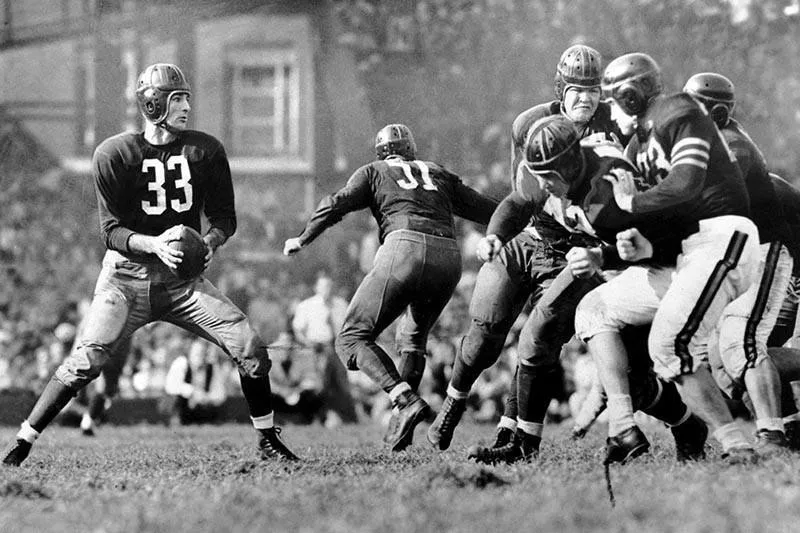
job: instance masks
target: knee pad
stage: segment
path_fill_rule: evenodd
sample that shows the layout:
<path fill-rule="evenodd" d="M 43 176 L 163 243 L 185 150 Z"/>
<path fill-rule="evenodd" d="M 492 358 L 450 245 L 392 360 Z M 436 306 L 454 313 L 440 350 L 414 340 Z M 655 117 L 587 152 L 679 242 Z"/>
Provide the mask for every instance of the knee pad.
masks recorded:
<path fill-rule="evenodd" d="M 57 379 L 62 382 L 65 386 L 78 390 L 82 388 L 99 376 L 103 367 L 110 357 L 110 347 L 107 345 L 91 343 L 81 344 L 71 353 L 57 369 L 56 374 Z"/>
<path fill-rule="evenodd" d="M 493 365 L 497 360 L 504 345 L 508 330 L 499 325 L 475 319 L 472 319 L 468 332 L 462 339 L 460 345 L 460 354 L 462 361 L 469 366 L 483 370 Z"/>

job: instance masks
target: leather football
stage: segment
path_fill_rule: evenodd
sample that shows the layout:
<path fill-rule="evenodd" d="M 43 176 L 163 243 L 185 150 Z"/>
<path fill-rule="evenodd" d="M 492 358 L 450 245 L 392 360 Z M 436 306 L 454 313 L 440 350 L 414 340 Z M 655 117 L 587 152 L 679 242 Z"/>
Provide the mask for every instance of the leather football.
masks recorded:
<path fill-rule="evenodd" d="M 200 275 L 204 270 L 204 259 L 208 250 L 200 234 L 192 228 L 187 226 L 183 226 L 179 236 L 176 240 L 170 241 L 169 246 L 174 249 L 184 253 L 181 263 L 175 268 L 169 268 L 177 277 L 183 280 L 191 279 Z"/>

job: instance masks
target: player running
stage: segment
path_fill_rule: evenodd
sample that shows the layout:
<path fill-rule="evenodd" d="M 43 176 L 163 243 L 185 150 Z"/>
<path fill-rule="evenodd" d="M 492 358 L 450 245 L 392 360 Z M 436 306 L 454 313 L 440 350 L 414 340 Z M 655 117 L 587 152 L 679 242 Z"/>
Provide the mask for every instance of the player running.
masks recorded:
<path fill-rule="evenodd" d="M 578 306 L 575 325 L 579 336 L 587 342 L 608 397 L 609 424 L 605 463 L 622 462 L 648 451 L 650 444 L 635 423 L 627 374 L 628 358 L 618 332 L 627 325 L 652 324 L 648 343 L 655 370 L 663 379 L 675 381 L 686 404 L 708 424 L 729 462 L 751 461 L 755 454 L 742 429 L 736 424 L 708 368 L 708 342 L 726 305 L 744 293 L 755 280 L 759 254 L 757 229 L 749 218 L 749 200 L 743 177 L 722 135 L 701 105 L 688 94 L 663 95 L 660 68 L 648 54 L 634 53 L 615 58 L 605 69 L 602 88 L 610 97 L 613 118 L 624 132 L 635 133 L 625 152 L 645 179 L 658 185 L 639 193 L 632 174 L 618 173 L 611 177 L 618 207 L 637 216 L 667 217 L 672 223 L 671 234 L 681 240 L 675 269 L 644 263 L 629 267 L 618 276 L 589 293 Z M 617 234 L 617 248 L 623 260 L 640 261 L 653 257 L 657 249 L 635 228 Z"/>
<path fill-rule="evenodd" d="M 220 142 L 207 134 L 188 129 L 191 90 L 183 73 L 176 65 L 160 63 L 148 66 L 139 76 L 135 90 L 139 108 L 145 119 L 144 132 L 118 134 L 102 142 L 94 152 L 93 169 L 102 236 L 107 248 L 94 297 L 75 348 L 55 372 L 13 441 L 2 456 L 3 465 L 19 466 L 28 455 L 35 440 L 76 393 L 99 375 L 110 356 L 124 357 L 127 353 L 119 349 L 137 329 L 152 321 L 163 320 L 179 326 L 221 347 L 238 365 L 241 384 L 253 424 L 259 436 L 258 447 L 262 459 L 298 460 L 279 438 L 279 428 L 274 427 L 269 375 L 271 364 L 266 345 L 250 325 L 245 315 L 202 275 L 184 281 L 172 272 L 183 260 L 183 253 L 170 247 L 186 227 L 201 230 L 201 212 L 207 216 L 210 226 L 203 239 L 207 249 L 205 265 L 236 230 L 233 187 L 227 158 Z"/>
<path fill-rule="evenodd" d="M 350 178 L 344 188 L 322 200 L 300 236 L 286 240 L 284 254 L 293 255 L 350 212 L 369 207 L 378 224 L 381 246 L 376 255 L 373 268 L 362 281 L 350 303 L 343 326 L 336 339 L 336 351 L 350 370 L 361 370 L 388 394 L 396 411 L 384 439 L 393 451 L 401 451 L 411 444 L 415 427 L 428 416 L 429 406 L 417 393 L 425 366 L 426 343 L 429 331 L 452 295 L 461 276 L 461 256 L 453 220 L 454 215 L 482 224 L 487 223 L 497 203 L 463 184 L 459 177 L 435 163 L 417 159 L 417 150 L 411 130 L 403 124 L 389 124 L 377 133 L 375 148 L 378 160 L 361 167 Z M 400 373 L 390 357 L 376 342 L 377 336 L 405 311 L 399 330 L 396 350 L 400 356 Z"/>
<path fill-rule="evenodd" d="M 776 366 L 767 352 L 767 342 L 776 322 L 789 285 L 793 264 L 793 256 L 785 244 L 794 240 L 784 215 L 782 203 L 777 195 L 767 169 L 767 163 L 762 153 L 739 123 L 732 116 L 735 104 L 734 85 L 729 79 L 718 73 L 707 72 L 692 75 L 682 90 L 699 100 L 716 124 L 734 155 L 744 177 L 750 200 L 750 214 L 759 231 L 761 252 L 756 283 L 724 310 L 720 326 L 719 350 L 727 373 L 734 378 L 735 388 L 730 392 L 738 398 L 746 388 L 754 410 L 757 432 L 757 446 L 760 454 L 773 453 L 787 447 L 780 405 L 781 383 Z M 797 242 L 792 249 L 797 255 Z"/>
<path fill-rule="evenodd" d="M 491 219 L 487 232 L 496 236 L 503 242 L 516 233 L 532 212 L 543 208 L 569 232 L 581 232 L 605 242 L 613 242 L 618 232 L 637 225 L 658 244 L 658 249 L 673 250 L 676 243 L 667 243 L 669 221 L 635 216 L 620 209 L 615 202 L 612 186 L 605 178 L 609 173 L 635 171 L 617 147 L 608 145 L 582 146 L 573 125 L 564 117 L 554 116 L 538 120 L 531 129 L 526 144 L 525 163 L 530 173 L 500 205 Z M 578 254 L 595 254 L 585 248 L 573 248 L 566 254 L 573 268 L 565 268 L 546 290 L 523 326 L 519 343 L 518 415 L 515 436 L 506 445 L 489 448 L 473 448 L 469 456 L 480 462 L 490 463 L 528 460 L 537 456 L 547 407 L 553 390 L 545 384 L 534 386 L 524 378 L 540 368 L 558 365 L 561 346 L 574 335 L 575 310 L 581 298 L 604 281 L 604 277 L 593 271 L 585 273 L 576 267 Z M 683 455 L 701 455 L 705 438 L 704 427 L 684 405 L 673 385 L 657 381 L 652 373 L 648 374 L 649 364 L 638 364 L 645 370 L 637 374 L 636 406 L 674 427 L 679 454 L 688 449 L 693 450 Z M 606 247 L 606 268 L 616 268 L 622 263 L 611 258 L 614 247 Z M 656 184 L 637 179 L 637 190 L 644 191 Z M 688 442 L 684 435 L 690 426 L 698 435 Z M 673 258 L 668 255 L 655 260 L 667 263 Z M 638 350 L 641 358 L 647 359 L 645 350 Z M 635 339 L 638 335 L 631 333 L 629 337 Z"/>
<path fill-rule="evenodd" d="M 568 231 L 541 208 L 543 204 L 527 213 L 536 217 L 524 221 L 517 234 L 508 235 L 502 240 L 490 232 L 479 242 L 479 248 L 487 259 L 479 271 L 470 305 L 470 325 L 459 346 L 443 406 L 428 431 L 428 440 L 440 450 L 448 449 L 455 429 L 466 408 L 466 401 L 471 388 L 482 372 L 497 361 L 511 327 L 531 296 L 535 298 L 544 286 L 557 275 L 566 263 L 564 255 L 573 246 L 597 244 L 598 240 L 586 234 Z M 557 65 L 554 83 L 555 100 L 532 107 L 518 115 L 512 125 L 512 190 L 523 180 L 535 179 L 524 163 L 526 142 L 533 124 L 545 117 L 554 116 L 566 118 L 574 125 L 578 136 L 586 143 L 618 143 L 621 135 L 611 119 L 608 105 L 600 102 L 601 54 L 592 48 L 584 45 L 574 45 L 564 51 Z M 544 391 L 550 389 L 553 382 L 562 380 L 561 369 L 556 358 L 550 364 L 524 369 L 524 375 L 515 376 L 503 416 L 497 430 L 496 446 L 503 446 L 511 440 L 517 424 L 516 380 L 525 381 L 525 387 Z M 537 436 L 541 436 L 541 429 L 529 428 Z"/>

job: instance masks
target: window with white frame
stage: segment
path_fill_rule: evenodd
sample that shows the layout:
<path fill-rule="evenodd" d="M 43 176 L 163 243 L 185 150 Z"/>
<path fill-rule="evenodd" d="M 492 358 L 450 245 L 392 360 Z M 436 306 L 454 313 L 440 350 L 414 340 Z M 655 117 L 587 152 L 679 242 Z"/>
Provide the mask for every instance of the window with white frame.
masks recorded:
<path fill-rule="evenodd" d="M 253 48 L 232 50 L 227 55 L 230 90 L 230 108 L 228 130 L 228 150 L 231 156 L 249 158 L 284 158 L 293 159 L 301 156 L 300 135 L 300 88 L 298 63 L 296 53 L 291 49 Z"/>

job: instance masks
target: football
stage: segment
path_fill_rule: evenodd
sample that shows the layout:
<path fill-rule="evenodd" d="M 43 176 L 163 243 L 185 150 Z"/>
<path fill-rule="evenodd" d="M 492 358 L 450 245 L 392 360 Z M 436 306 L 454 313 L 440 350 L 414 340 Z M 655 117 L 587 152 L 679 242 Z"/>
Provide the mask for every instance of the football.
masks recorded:
<path fill-rule="evenodd" d="M 184 253 L 181 263 L 175 268 L 169 268 L 179 279 L 187 280 L 199 276 L 205 269 L 204 259 L 207 253 L 207 247 L 200 234 L 192 228 L 187 226 L 183 226 L 179 236 L 176 240 L 170 241 L 169 246 L 174 249 Z"/>

